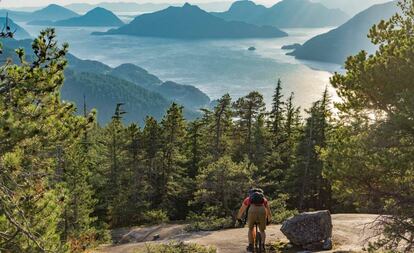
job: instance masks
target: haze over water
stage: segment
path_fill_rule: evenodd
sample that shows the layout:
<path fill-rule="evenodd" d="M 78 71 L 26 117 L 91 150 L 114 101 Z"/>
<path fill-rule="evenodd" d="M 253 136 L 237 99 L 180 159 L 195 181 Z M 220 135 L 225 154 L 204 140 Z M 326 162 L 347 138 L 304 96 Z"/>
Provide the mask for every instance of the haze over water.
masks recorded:
<path fill-rule="evenodd" d="M 94 31 L 105 31 L 109 28 L 57 28 L 58 39 L 62 42 L 68 42 L 70 46 L 69 52 L 82 59 L 97 60 L 114 67 L 124 63 L 133 63 L 156 75 L 164 81 L 170 80 L 183 84 L 194 85 L 203 91 L 214 100 L 229 92 L 234 99 L 244 95 L 255 89 L 263 94 L 269 107 L 275 85 L 278 78 L 282 79 L 285 96 L 294 91 L 296 104 L 305 108 L 320 97 L 325 87 L 329 88 L 334 99 L 337 99 L 329 83 L 330 72 L 339 70 L 340 66 L 332 64 L 299 61 L 284 54 L 288 51 L 280 50 L 283 45 L 295 43 L 302 43 L 313 36 L 330 30 L 330 28 L 306 29 L 286 29 L 290 37 L 271 39 L 217 40 L 182 40 L 138 37 L 128 36 L 95 36 L 90 33 Z M 40 31 L 41 27 L 22 25 L 34 36 Z M 250 46 L 256 47 L 256 51 L 247 51 Z"/>

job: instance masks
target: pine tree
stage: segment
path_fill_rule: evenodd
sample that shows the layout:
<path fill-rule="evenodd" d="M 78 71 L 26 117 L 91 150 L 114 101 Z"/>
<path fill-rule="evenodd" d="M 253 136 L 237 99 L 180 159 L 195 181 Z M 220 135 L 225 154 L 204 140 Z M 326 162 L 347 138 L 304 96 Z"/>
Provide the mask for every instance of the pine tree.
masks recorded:
<path fill-rule="evenodd" d="M 253 158 L 253 129 L 254 123 L 258 120 L 259 116 L 264 113 L 265 109 L 265 105 L 263 100 L 263 96 L 255 91 L 250 93 L 246 96 L 238 99 L 233 105 L 235 112 L 235 116 L 239 118 L 237 124 L 238 122 L 238 130 L 242 135 L 243 140 L 244 138 L 244 144 L 241 150 L 241 154 L 247 154 L 247 157 L 251 162 Z M 243 157 L 238 157 L 239 160 L 243 159 Z"/>
<path fill-rule="evenodd" d="M 193 179 L 198 175 L 203 159 L 205 159 L 206 151 L 207 151 L 205 143 L 203 143 L 203 133 L 205 126 L 204 122 L 201 120 L 195 120 L 189 123 L 188 130 L 187 140 L 188 158 L 189 159 L 187 167 L 188 168 L 187 173 L 188 176 Z"/>
<path fill-rule="evenodd" d="M 122 224 L 128 225 L 137 224 L 142 224 L 144 213 L 147 211 L 149 204 L 147 197 L 148 189 L 149 188 L 147 175 L 145 167 L 144 158 L 143 134 L 137 124 L 132 123 L 125 130 L 125 137 L 126 141 L 125 150 L 125 158 L 121 178 L 121 189 L 118 198 L 123 200 L 121 207 L 123 220 Z"/>
<path fill-rule="evenodd" d="M 202 207 L 196 211 L 203 212 L 208 216 L 223 217 L 231 217 L 235 221 L 235 213 L 240 205 L 240 200 L 245 197 L 246 191 L 252 184 L 252 176 L 256 169 L 245 162 L 237 164 L 232 161 L 230 157 L 224 155 L 224 157 L 202 169 L 202 170 L 197 178 L 197 190 L 195 193 L 195 198 L 193 204 L 198 204 Z"/>
<path fill-rule="evenodd" d="M 91 246 L 95 246 L 99 233 L 93 225 L 97 218 L 92 216 L 95 206 L 97 202 L 94 198 L 94 191 L 90 182 L 91 172 L 90 170 L 91 166 L 95 166 L 92 153 L 88 151 L 87 143 L 81 142 L 77 143 L 69 147 L 65 154 L 64 174 L 62 180 L 64 185 L 67 190 L 65 201 L 64 211 L 62 219 L 63 226 L 62 231 L 62 240 L 68 240 L 71 252 L 82 252 Z"/>
<path fill-rule="evenodd" d="M 270 113 L 270 117 L 271 123 L 270 121 L 272 135 L 275 140 L 274 146 L 277 146 L 280 138 L 278 138 L 281 134 L 284 117 L 284 110 L 283 106 L 284 106 L 282 91 L 282 83 L 280 79 L 279 79 L 273 96 L 272 109 Z"/>
<path fill-rule="evenodd" d="M 185 217 L 186 215 L 185 210 L 188 208 L 181 203 L 187 203 L 189 196 L 184 196 L 186 191 L 185 184 L 185 148 L 184 148 L 186 133 L 186 124 L 183 115 L 183 108 L 175 103 L 173 103 L 167 111 L 161 122 L 162 132 L 162 165 L 160 173 L 160 192 L 161 206 L 164 210 L 168 211 L 171 217 Z"/>
<path fill-rule="evenodd" d="M 298 146 L 297 163 L 294 167 L 293 175 L 291 175 L 290 181 L 294 183 L 294 187 L 291 190 L 292 197 L 297 200 L 297 205 L 300 210 L 317 209 L 330 209 L 330 185 L 323 177 L 322 171 L 323 169 L 323 162 L 320 157 L 319 150 L 326 147 L 327 133 L 329 126 L 330 110 L 328 106 L 329 102 L 328 93 L 325 89 L 322 99 L 314 103 L 312 107 L 308 112 L 310 116 L 306 121 L 303 135 L 300 139 Z"/>
<path fill-rule="evenodd" d="M 283 114 L 281 117 L 285 120 L 281 123 L 277 137 L 273 136 L 274 140 L 268 156 L 266 162 L 264 176 L 263 174 L 264 181 L 262 182 L 266 191 L 271 197 L 276 198 L 281 194 L 286 193 L 286 189 L 290 183 L 288 177 L 289 172 L 295 163 L 296 157 L 296 150 L 298 141 L 301 134 L 302 123 L 300 117 L 300 108 L 295 107 L 293 103 L 294 96 L 293 92 L 283 104 Z"/>
<path fill-rule="evenodd" d="M 144 158 L 143 162 L 145 167 L 145 172 L 148 183 L 147 194 L 147 201 L 151 204 L 150 208 L 155 209 L 159 207 L 162 202 L 161 197 L 162 192 L 162 188 L 160 180 L 160 173 L 162 165 L 161 163 L 162 151 L 162 131 L 161 127 L 155 118 L 151 117 L 147 117 L 145 123 L 142 136 L 143 140 Z"/>
<path fill-rule="evenodd" d="M 325 171 L 329 179 L 333 181 L 335 193 L 342 198 L 352 199 L 358 208 L 378 213 L 385 214 L 377 221 L 382 233 L 381 239 L 374 245 L 374 250 L 396 251 L 411 252 L 414 248 L 414 201 L 411 194 L 414 192 L 413 177 L 414 110 L 413 89 L 414 68 L 413 59 L 414 38 L 413 34 L 414 20 L 414 4 L 412 0 L 404 0 L 399 3 L 402 10 L 391 18 L 372 27 L 368 36 L 378 49 L 374 54 L 369 55 L 364 50 L 354 56 L 349 57 L 345 64 L 346 74 L 338 73 L 330 80 L 343 102 L 337 105 L 342 121 L 332 138 L 332 143 L 327 149 L 325 154 L 330 165 Z"/>
<path fill-rule="evenodd" d="M 213 149 L 215 160 L 219 159 L 226 151 L 226 146 L 228 146 L 228 143 L 226 143 L 226 136 L 228 133 L 232 124 L 231 98 L 229 94 L 226 94 L 218 100 L 218 104 L 214 107 L 213 117 L 212 121 L 213 121 L 212 131 L 214 132 L 214 144 Z"/>
<path fill-rule="evenodd" d="M 126 113 L 122 109 L 122 103 L 116 105 L 116 108 L 111 122 L 103 129 L 100 142 L 103 143 L 104 163 L 106 166 L 106 189 L 103 190 L 105 200 L 103 204 L 108 211 L 108 222 L 112 228 L 122 225 L 123 217 L 122 213 L 123 209 L 122 201 L 125 199 L 118 197 L 122 195 L 122 177 L 123 171 L 127 168 L 124 166 L 125 160 L 126 145 L 125 136 L 125 127 L 122 122 L 122 115 Z"/>
<path fill-rule="evenodd" d="M 266 126 L 265 121 L 265 114 L 260 114 L 257 119 L 254 125 L 253 134 L 253 142 L 252 161 L 258 169 L 257 176 L 267 177 L 265 170 L 265 164 L 269 154 L 271 153 L 272 149 L 271 134 Z"/>
<path fill-rule="evenodd" d="M 0 68 L 0 111 L 2 115 L 0 119 L 0 171 L 0 243 L 2 251 L 11 252 L 65 252 L 67 248 L 58 231 L 59 220 L 62 215 L 65 198 L 65 190 L 62 184 L 62 168 L 59 160 L 62 156 L 62 149 L 78 141 L 87 122 L 83 117 L 75 116 L 75 107 L 71 104 L 61 102 L 59 90 L 63 82 L 63 72 L 66 65 L 65 55 L 67 50 L 67 45 L 58 48 L 55 38 L 55 33 L 53 29 L 47 29 L 38 36 L 32 44 L 34 55 L 32 62 L 26 62 L 23 49 L 16 50 L 21 62 L 17 64 L 7 63 Z"/>

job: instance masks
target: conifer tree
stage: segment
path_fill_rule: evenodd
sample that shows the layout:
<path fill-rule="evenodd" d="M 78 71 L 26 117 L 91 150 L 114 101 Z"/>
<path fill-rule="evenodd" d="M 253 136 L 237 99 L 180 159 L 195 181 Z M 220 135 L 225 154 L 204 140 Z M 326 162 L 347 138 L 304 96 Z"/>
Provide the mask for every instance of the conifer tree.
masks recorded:
<path fill-rule="evenodd" d="M 34 56 L 32 62 L 26 62 L 23 49 L 16 50 L 20 60 L 19 65 L 8 62 L 0 68 L 0 136 L 0 207 L 0 250 L 8 252 L 65 252 L 67 248 L 58 231 L 59 220 L 62 214 L 62 207 L 65 200 L 65 191 L 61 181 L 61 167 L 58 161 L 60 147 L 66 147 L 78 140 L 87 121 L 82 117 L 75 116 L 75 107 L 71 104 L 61 102 L 59 90 L 63 82 L 63 71 L 66 64 L 65 56 L 68 45 L 58 48 L 55 38 L 55 33 L 52 28 L 41 32 L 32 44 Z"/>
<path fill-rule="evenodd" d="M 329 101 L 327 89 L 325 90 L 322 99 L 314 103 L 311 109 L 308 111 L 309 117 L 304 128 L 304 133 L 299 141 L 297 155 L 297 163 L 293 169 L 293 174 L 288 175 L 290 176 L 289 181 L 294 184 L 293 189 L 291 189 L 291 196 L 297 201 L 299 210 L 319 209 L 330 209 L 330 185 L 323 177 L 322 171 L 323 167 L 323 162 L 318 151 L 322 148 L 326 147 L 327 133 L 329 125 L 330 110 L 328 106 Z M 321 201 L 322 197 L 325 197 L 324 201 Z"/>
<path fill-rule="evenodd" d="M 343 199 L 352 200 L 358 209 L 383 214 L 377 221 L 382 235 L 374 246 L 373 250 L 377 250 L 411 252 L 414 248 L 414 201 L 412 193 L 414 189 L 413 180 L 414 107 L 413 96 L 414 88 L 413 84 L 414 72 L 413 58 L 414 38 L 413 34 L 414 20 L 414 2 L 410 0 L 402 0 L 399 4 L 402 10 L 389 19 L 372 27 L 369 33 L 369 37 L 378 50 L 370 56 L 364 51 L 348 58 L 345 64 L 346 74 L 336 73 L 331 81 L 342 100 L 337 106 L 341 113 L 341 120 L 348 124 L 339 124 L 338 128 L 333 136 L 325 154 L 326 160 L 331 165 L 324 171 L 329 179 L 333 181 L 335 193 Z"/>
<path fill-rule="evenodd" d="M 232 117 L 231 98 L 229 94 L 225 94 L 219 99 L 217 104 L 214 109 L 213 116 L 213 125 L 211 130 L 214 132 L 214 144 L 213 149 L 215 160 L 222 156 L 226 151 L 228 144 L 226 138 L 230 130 L 232 123 Z"/>
<path fill-rule="evenodd" d="M 242 134 L 243 142 L 244 142 L 242 148 L 239 152 L 239 160 L 243 160 L 243 155 L 246 154 L 248 159 L 252 162 L 253 156 L 253 127 L 255 123 L 258 119 L 260 115 L 264 113 L 265 109 L 265 104 L 263 100 L 263 96 L 258 92 L 255 91 L 248 94 L 247 96 L 239 98 L 233 105 L 235 112 L 235 116 L 239 118 L 237 124 L 238 122 L 238 131 Z"/>
<path fill-rule="evenodd" d="M 171 217 L 183 215 L 187 215 L 181 211 L 187 207 L 182 204 L 187 203 L 189 199 L 182 199 L 190 197 L 185 187 L 185 151 L 186 125 L 183 115 L 183 107 L 173 103 L 167 111 L 161 122 L 162 134 L 162 165 L 160 173 L 160 192 L 161 207 L 168 211 Z"/>
<path fill-rule="evenodd" d="M 265 166 L 266 161 L 269 155 L 272 151 L 271 133 L 269 132 L 265 122 L 265 114 L 260 114 L 254 124 L 253 135 L 253 142 L 252 161 L 258 169 L 257 175 L 260 176 L 267 177 L 266 173 L 264 172 Z"/>
<path fill-rule="evenodd" d="M 104 191 L 105 207 L 108 211 L 108 221 L 111 226 L 116 227 L 122 225 L 123 214 L 122 216 L 123 209 L 122 203 L 123 199 L 118 197 L 122 194 L 122 178 L 123 170 L 127 169 L 124 167 L 125 159 L 126 146 L 125 135 L 125 127 L 122 122 L 123 114 L 125 114 L 122 108 L 122 103 L 116 105 L 116 108 L 112 120 L 103 130 L 101 143 L 103 143 L 104 163 L 106 166 L 106 188 Z"/>
<path fill-rule="evenodd" d="M 62 217 L 62 239 L 69 242 L 71 252 L 83 252 L 88 248 L 96 245 L 100 232 L 93 226 L 97 218 L 92 216 L 95 206 L 97 202 L 94 198 L 94 191 L 90 183 L 90 179 L 92 171 L 90 170 L 91 166 L 95 166 L 92 152 L 89 152 L 87 144 L 82 141 L 68 147 L 65 156 L 64 174 L 62 178 L 63 184 L 67 190 L 64 209 Z"/>
<path fill-rule="evenodd" d="M 284 110 L 283 106 L 284 106 L 282 91 L 282 83 L 280 79 L 279 79 L 273 96 L 272 105 L 272 109 L 270 113 L 270 120 L 271 130 L 274 140 L 275 141 L 274 146 L 278 146 L 278 140 L 282 130 L 282 126 L 284 118 Z"/>
<path fill-rule="evenodd" d="M 240 205 L 240 200 L 245 197 L 246 191 L 252 184 L 252 176 L 256 169 L 245 162 L 237 164 L 232 161 L 230 157 L 224 156 L 215 162 L 202 169 L 197 178 L 197 190 L 195 193 L 194 203 L 200 204 L 201 206 L 198 212 L 203 211 L 207 216 L 224 217 L 232 217 L 235 221 L 235 214 Z"/>
<path fill-rule="evenodd" d="M 203 132 L 205 125 L 202 120 L 197 119 L 189 123 L 188 130 L 187 141 L 188 151 L 188 165 L 187 174 L 190 178 L 194 179 L 198 175 L 200 168 L 202 164 L 203 158 L 205 159 L 206 151 L 207 151 L 205 143 L 203 143 Z"/>
<path fill-rule="evenodd" d="M 143 130 L 142 138 L 143 144 L 144 158 L 143 162 L 145 167 L 144 169 L 148 184 L 146 201 L 150 203 L 150 208 L 154 209 L 158 208 L 161 203 L 161 186 L 160 182 L 161 160 L 162 154 L 161 150 L 162 142 L 162 131 L 161 127 L 155 118 L 151 117 L 147 117 L 145 122 L 145 126 Z"/>
<path fill-rule="evenodd" d="M 295 163 L 296 157 L 296 150 L 301 132 L 300 108 L 295 107 L 293 103 L 294 96 L 293 92 L 283 104 L 282 112 L 283 110 L 283 115 L 281 116 L 284 120 L 279 127 L 279 130 L 276 136 L 272 136 L 273 141 L 266 162 L 263 178 L 265 179 L 263 183 L 264 187 L 270 196 L 275 198 L 281 194 L 286 193 L 286 189 L 290 183 L 287 176 L 292 167 Z"/>
<path fill-rule="evenodd" d="M 120 178 L 119 192 L 117 198 L 119 207 L 118 208 L 122 226 L 128 226 L 142 223 L 144 214 L 148 210 L 147 191 L 149 186 L 147 183 L 147 179 L 143 159 L 144 159 L 143 154 L 142 134 L 140 128 L 135 124 L 133 123 L 125 128 L 124 142 L 125 148 L 123 163 Z"/>

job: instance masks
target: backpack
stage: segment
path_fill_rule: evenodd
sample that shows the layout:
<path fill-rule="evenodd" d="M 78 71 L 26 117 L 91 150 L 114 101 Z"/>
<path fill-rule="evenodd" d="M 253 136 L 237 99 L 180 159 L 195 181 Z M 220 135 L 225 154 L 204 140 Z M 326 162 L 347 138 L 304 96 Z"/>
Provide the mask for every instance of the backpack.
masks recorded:
<path fill-rule="evenodd" d="M 250 196 L 251 203 L 257 205 L 262 205 L 264 202 L 264 198 L 265 198 L 263 193 L 261 192 L 253 192 Z"/>
<path fill-rule="evenodd" d="M 258 188 L 253 188 L 249 190 L 248 194 L 252 204 L 259 205 L 263 204 L 264 202 L 264 192 L 262 189 Z M 244 218 L 244 224 L 248 223 L 247 222 L 248 214 L 250 207 L 250 205 L 249 205 L 246 210 Z M 255 201 L 253 203 L 253 199 L 254 197 Z M 255 203 L 256 201 L 257 203 L 257 204 Z"/>

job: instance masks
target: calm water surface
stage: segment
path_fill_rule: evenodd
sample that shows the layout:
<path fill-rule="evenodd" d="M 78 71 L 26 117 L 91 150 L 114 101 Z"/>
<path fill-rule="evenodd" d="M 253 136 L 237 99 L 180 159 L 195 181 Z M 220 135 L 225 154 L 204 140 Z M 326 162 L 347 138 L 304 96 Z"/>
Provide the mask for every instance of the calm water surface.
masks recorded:
<path fill-rule="evenodd" d="M 294 91 L 297 104 L 303 107 L 307 107 L 321 96 L 324 89 L 328 87 L 334 99 L 337 99 L 333 90 L 328 83 L 333 71 L 340 71 L 340 66 L 333 64 L 300 61 L 285 55 L 286 51 L 280 49 L 284 45 L 295 43 L 302 43 L 314 36 L 330 30 L 330 28 L 308 29 L 288 29 L 289 37 L 272 39 L 215 40 L 184 40 L 136 37 L 130 36 L 92 36 L 91 31 L 104 31 L 109 28 L 57 28 L 58 40 L 70 43 L 70 52 L 80 58 L 96 60 L 103 62 L 113 67 L 125 63 L 133 63 L 146 69 L 165 81 L 170 80 L 180 83 L 194 85 L 206 93 L 213 99 L 219 98 L 222 94 L 228 93 L 235 98 L 245 95 L 252 90 L 256 90 L 264 94 L 267 104 L 270 104 L 272 93 L 278 78 L 282 79 L 286 96 Z M 34 37 L 42 27 L 23 25 Z M 256 51 L 247 51 L 250 46 L 256 47 Z"/>

